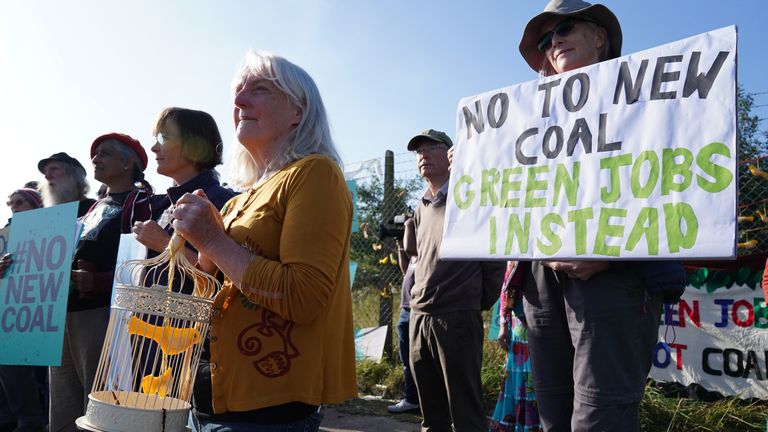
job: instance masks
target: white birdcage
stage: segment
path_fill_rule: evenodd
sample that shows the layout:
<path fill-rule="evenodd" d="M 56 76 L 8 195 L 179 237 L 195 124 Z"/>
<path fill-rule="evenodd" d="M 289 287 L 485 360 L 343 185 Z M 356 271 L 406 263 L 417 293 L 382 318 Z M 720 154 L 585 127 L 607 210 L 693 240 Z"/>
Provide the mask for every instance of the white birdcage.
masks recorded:
<path fill-rule="evenodd" d="M 215 278 L 195 268 L 183 255 L 184 240 L 175 234 L 167 250 L 153 259 L 125 261 L 115 272 L 116 284 L 106 336 L 85 416 L 78 418 L 76 422 L 79 428 L 93 431 L 124 432 L 185 432 L 191 406 L 190 402 L 195 374 L 208 330 L 213 296 L 221 286 Z M 173 287 L 182 287 L 192 282 L 195 286 L 191 294 L 174 292 Z M 167 286 L 159 285 L 160 280 L 167 280 Z"/>

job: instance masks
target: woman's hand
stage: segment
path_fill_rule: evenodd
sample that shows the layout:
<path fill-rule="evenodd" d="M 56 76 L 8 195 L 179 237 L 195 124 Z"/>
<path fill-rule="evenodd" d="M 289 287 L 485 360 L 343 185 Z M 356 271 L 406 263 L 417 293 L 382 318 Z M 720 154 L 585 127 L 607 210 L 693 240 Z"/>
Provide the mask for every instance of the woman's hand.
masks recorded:
<path fill-rule="evenodd" d="M 11 265 L 12 261 L 12 256 L 9 252 L 1 257 L 0 258 L 0 280 L 4 277 L 6 269 Z"/>
<path fill-rule="evenodd" d="M 227 238 L 221 215 L 214 205 L 208 200 L 204 192 L 199 189 L 192 193 L 185 193 L 176 203 L 173 212 L 173 226 L 177 233 L 181 235 L 188 241 L 200 252 L 204 254 L 207 249 L 223 238 Z"/>
<path fill-rule="evenodd" d="M 502 350 L 508 353 L 510 345 L 510 335 L 511 337 L 509 326 L 507 323 L 501 323 L 499 334 L 497 341 Z"/>
<path fill-rule="evenodd" d="M 82 259 L 77 261 L 77 269 L 71 271 L 71 283 L 77 290 L 81 299 L 95 298 L 100 292 L 97 280 L 97 266 L 93 263 Z"/>
<path fill-rule="evenodd" d="M 132 231 L 139 242 L 156 252 L 161 252 L 166 248 L 170 240 L 170 235 L 156 222 L 152 220 L 148 220 L 146 221 L 139 221 L 135 222 L 132 228 Z"/>
<path fill-rule="evenodd" d="M 606 261 L 545 261 L 543 264 L 555 271 L 563 272 L 569 277 L 573 279 L 586 280 L 590 279 L 594 275 L 607 269 L 610 267 L 610 262 Z"/>
<path fill-rule="evenodd" d="M 243 289 L 242 284 L 246 270 L 254 255 L 246 249 L 227 236 L 224 226 L 223 220 L 218 210 L 207 199 L 203 191 L 198 189 L 192 194 L 188 193 L 184 195 L 177 201 L 173 213 L 174 219 L 173 226 L 177 233 L 181 235 L 198 250 L 198 267 L 204 271 L 211 273 L 217 268 L 239 289 Z"/>
<path fill-rule="evenodd" d="M 71 283 L 78 292 L 80 299 L 86 299 L 93 298 L 98 294 L 94 281 L 94 275 L 92 272 L 84 270 L 71 270 Z"/>

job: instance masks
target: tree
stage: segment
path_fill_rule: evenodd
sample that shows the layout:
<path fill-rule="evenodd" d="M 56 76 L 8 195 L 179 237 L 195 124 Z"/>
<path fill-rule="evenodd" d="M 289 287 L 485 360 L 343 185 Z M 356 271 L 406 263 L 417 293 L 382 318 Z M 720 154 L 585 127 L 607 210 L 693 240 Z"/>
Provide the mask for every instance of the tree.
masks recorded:
<path fill-rule="evenodd" d="M 412 215 L 414 211 L 412 207 L 415 194 L 423 186 L 419 178 L 404 179 L 396 179 L 394 189 L 394 195 L 395 199 L 390 208 L 385 208 L 383 179 L 374 176 L 370 181 L 358 184 L 357 195 L 357 208 L 360 231 L 352 234 L 350 256 L 351 260 L 357 262 L 357 269 L 354 288 L 358 289 L 375 287 L 382 288 L 382 282 L 399 285 L 402 276 L 397 265 L 397 256 L 393 237 L 381 232 L 382 224 L 385 228 L 394 229 L 398 228 L 392 221 L 384 220 L 383 214 Z"/>
<path fill-rule="evenodd" d="M 746 92 L 739 86 L 737 90 L 737 116 L 738 142 L 740 154 L 738 193 L 738 251 L 739 255 L 747 255 L 760 254 L 768 252 L 768 226 L 767 222 L 768 204 L 768 133 L 759 130 L 759 117 L 753 113 L 754 101 L 752 94 Z"/>
<path fill-rule="evenodd" d="M 745 92 L 740 85 L 737 89 L 737 118 L 738 140 L 739 149 L 741 154 L 740 157 L 742 161 L 768 155 L 768 132 L 759 130 L 759 124 L 760 120 L 757 115 L 752 113 L 754 106 L 755 108 L 753 94 Z"/>

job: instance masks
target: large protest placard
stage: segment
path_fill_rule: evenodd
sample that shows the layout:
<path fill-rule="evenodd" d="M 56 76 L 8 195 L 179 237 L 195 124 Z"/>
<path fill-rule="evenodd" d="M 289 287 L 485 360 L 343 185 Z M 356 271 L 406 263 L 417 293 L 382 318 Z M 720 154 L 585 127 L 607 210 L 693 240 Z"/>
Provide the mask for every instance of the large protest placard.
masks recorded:
<path fill-rule="evenodd" d="M 740 397 L 768 399 L 768 317 L 768 311 L 761 291 L 753 289 L 746 285 L 735 284 L 728 289 L 719 289 L 711 293 L 688 286 L 679 304 L 666 305 L 660 328 L 660 341 L 655 349 L 651 378 L 660 381 L 673 381 L 685 384 L 697 383 L 709 390 Z"/>
<path fill-rule="evenodd" d="M 72 256 L 76 242 L 78 201 L 48 208 L 26 211 L 14 215 L 8 248 L 13 257 L 13 261 L 0 282 L 0 334 L 2 338 L 0 345 L 0 364 L 23 365 L 60 365 L 63 336 L 69 290 Z"/>
<path fill-rule="evenodd" d="M 736 240 L 736 29 L 732 26 L 558 75 L 551 76 L 462 99 L 458 105 L 456 147 L 451 172 L 441 254 L 442 259 L 540 259 L 563 258 L 591 259 L 692 258 L 723 258 L 735 256 Z"/>

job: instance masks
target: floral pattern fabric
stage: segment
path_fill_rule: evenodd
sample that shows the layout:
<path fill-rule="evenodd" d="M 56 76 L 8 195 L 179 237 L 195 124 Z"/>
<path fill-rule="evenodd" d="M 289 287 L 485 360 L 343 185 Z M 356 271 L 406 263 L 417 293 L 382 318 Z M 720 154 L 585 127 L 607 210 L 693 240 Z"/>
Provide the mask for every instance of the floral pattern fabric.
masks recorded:
<path fill-rule="evenodd" d="M 522 291 L 521 287 L 522 273 L 526 270 L 514 262 L 509 262 L 504 280 L 500 304 L 501 325 L 506 326 L 510 334 L 510 345 L 503 371 L 504 376 L 503 385 L 492 417 L 489 421 L 489 432 L 541 432 L 542 428 L 539 421 L 538 411 L 531 372 L 531 364 L 528 351 L 527 336 L 527 328 L 522 310 Z"/>

